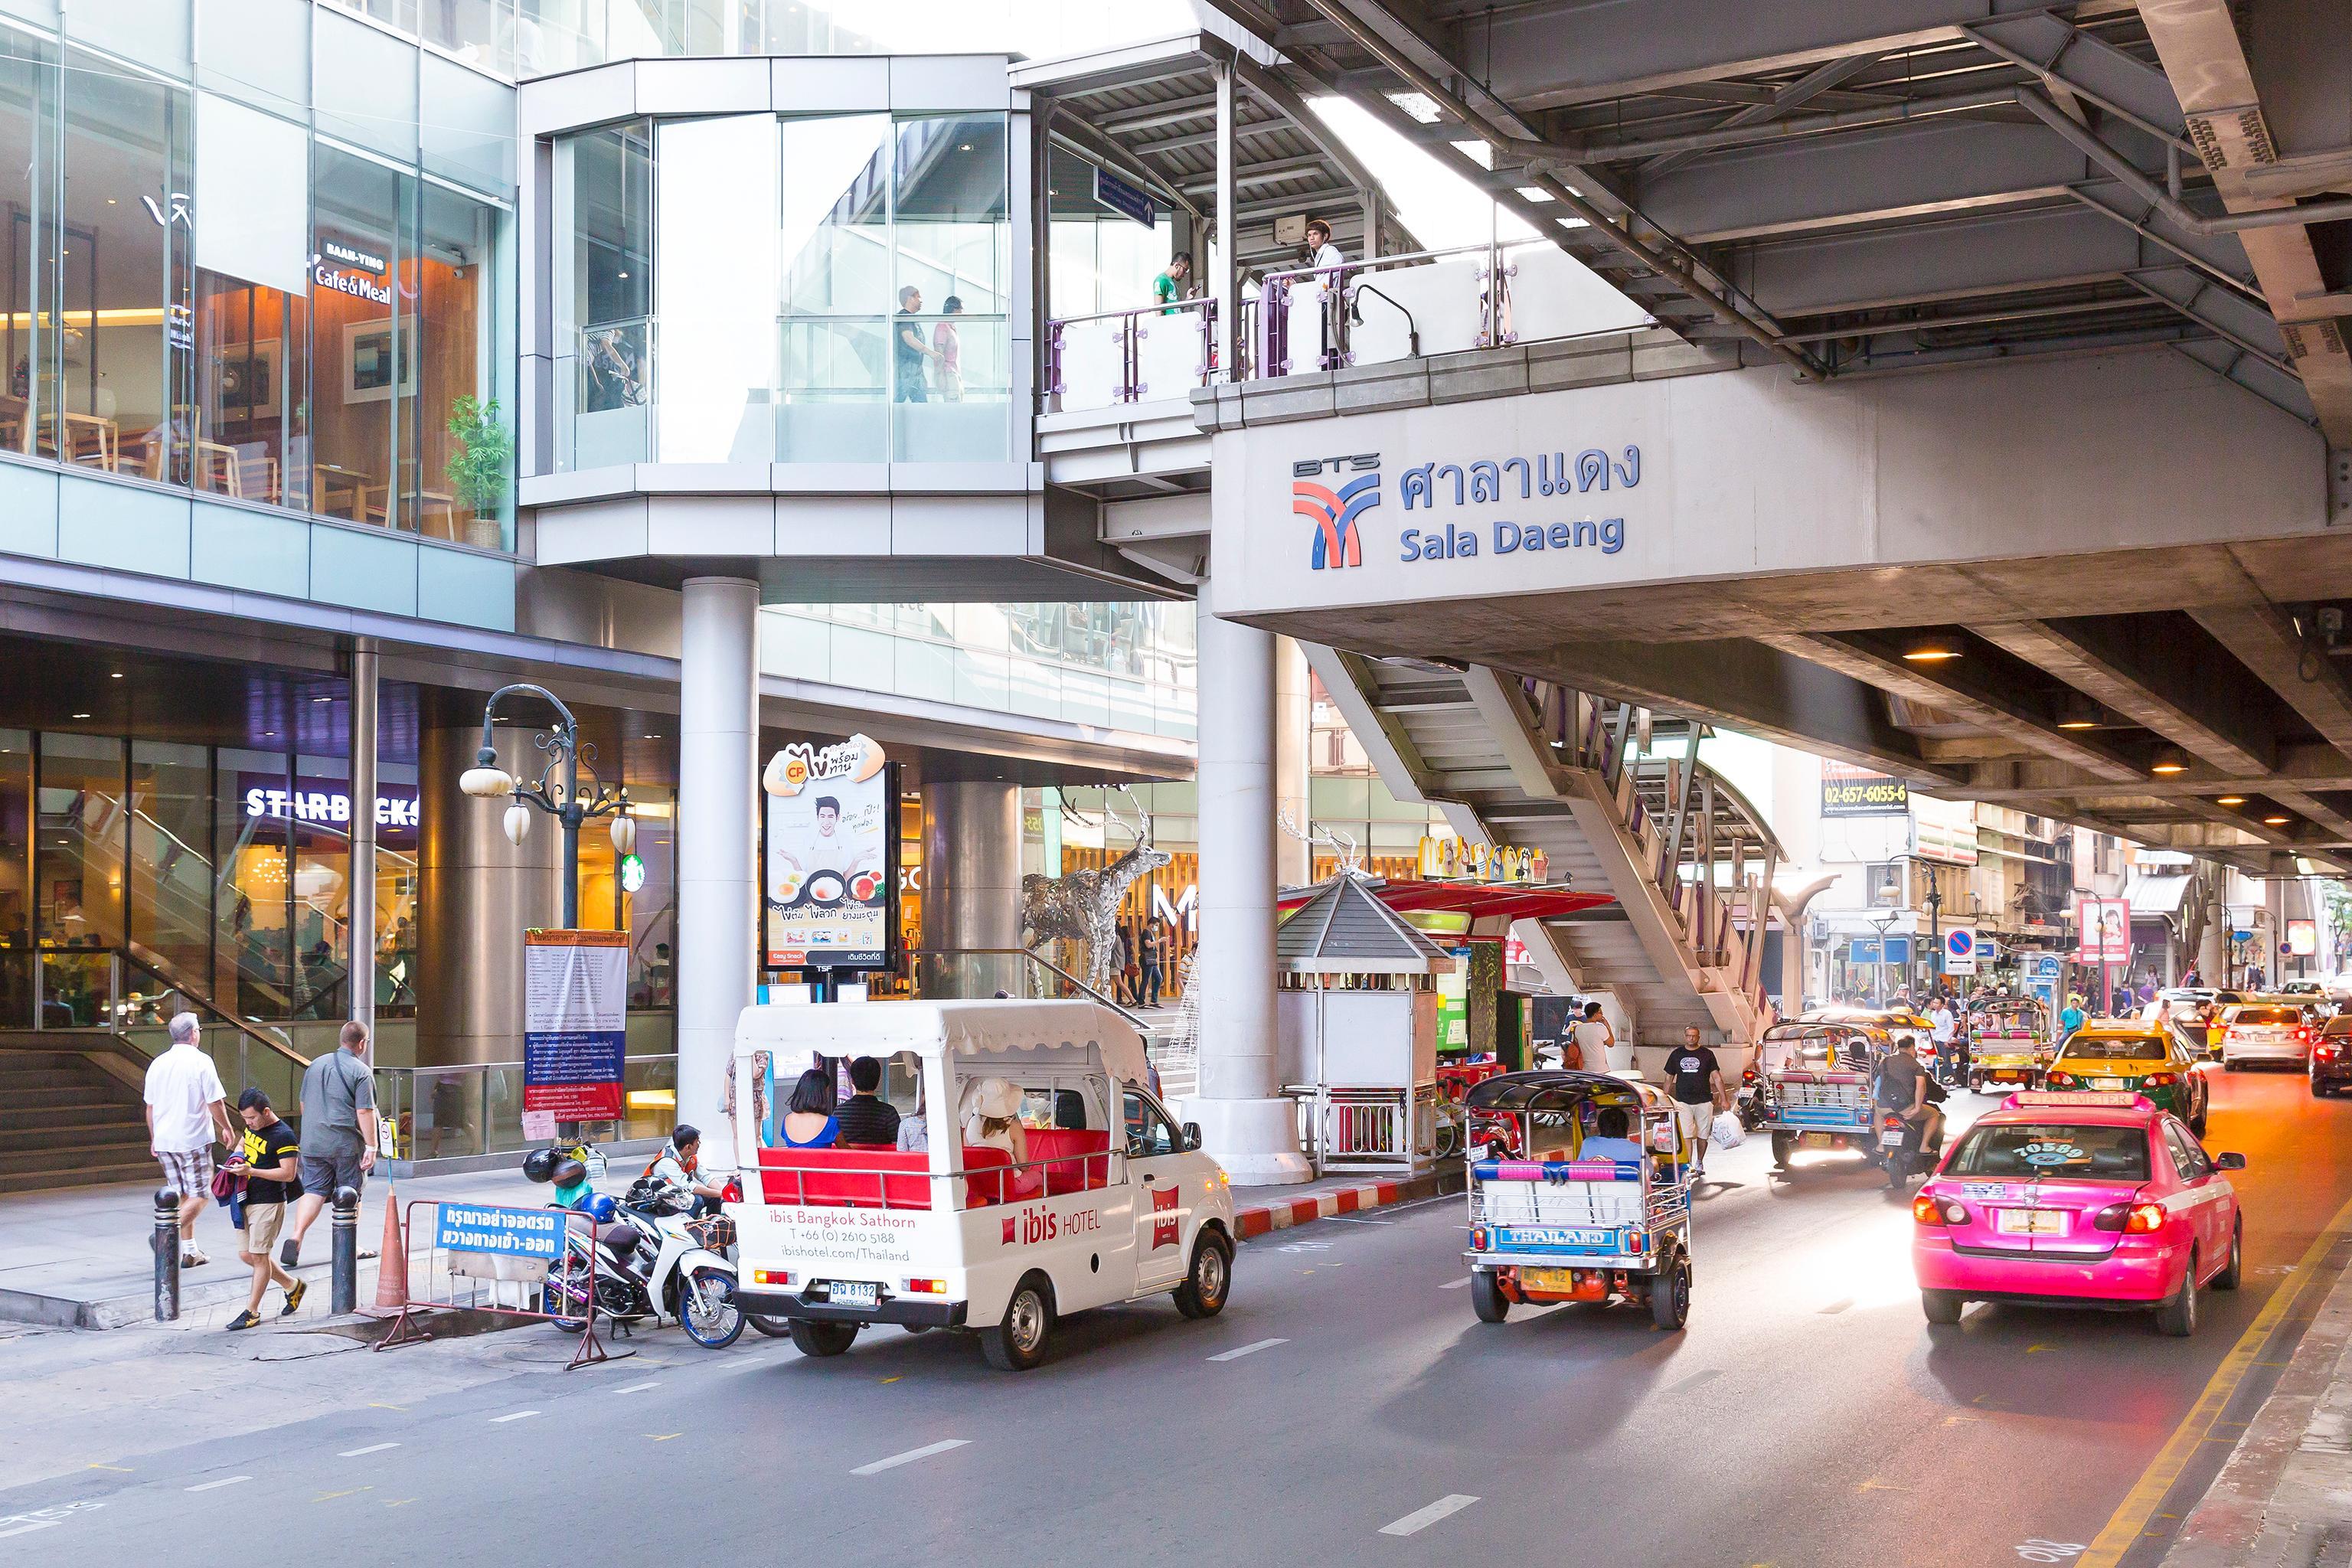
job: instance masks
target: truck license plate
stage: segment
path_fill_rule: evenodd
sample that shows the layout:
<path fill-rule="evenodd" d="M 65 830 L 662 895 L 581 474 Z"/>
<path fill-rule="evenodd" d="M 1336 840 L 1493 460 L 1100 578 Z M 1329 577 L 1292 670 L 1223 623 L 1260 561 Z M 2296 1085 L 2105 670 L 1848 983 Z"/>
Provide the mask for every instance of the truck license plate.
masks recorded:
<path fill-rule="evenodd" d="M 2010 1235 L 2063 1235 L 2067 1227 L 2066 1211 L 2041 1209 L 2005 1209 L 1995 1211 L 1995 1228 L 1999 1233 Z"/>
<path fill-rule="evenodd" d="M 1520 1278 L 1522 1286 L 1527 1289 L 1549 1292 L 1566 1292 L 1575 1289 L 1574 1271 L 1568 1268 L 1522 1268 Z"/>
<path fill-rule="evenodd" d="M 828 1287 L 828 1302 L 835 1306 L 872 1309 L 878 1305 L 878 1284 L 871 1281 L 834 1281 Z"/>
<path fill-rule="evenodd" d="M 1832 1147 L 1834 1142 L 1833 1135 L 1824 1132 L 1808 1132 L 1803 1135 L 1804 1146 L 1816 1149 Z"/>

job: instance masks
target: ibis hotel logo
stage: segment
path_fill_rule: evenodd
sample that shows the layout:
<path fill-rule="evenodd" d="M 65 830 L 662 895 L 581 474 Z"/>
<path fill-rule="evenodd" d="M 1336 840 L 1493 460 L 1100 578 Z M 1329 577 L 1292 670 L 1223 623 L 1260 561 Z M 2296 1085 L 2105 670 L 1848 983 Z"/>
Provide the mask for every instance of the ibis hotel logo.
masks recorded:
<path fill-rule="evenodd" d="M 1317 571 L 1362 565 L 1361 531 L 1357 523 L 1363 513 L 1380 505 L 1381 498 L 1379 454 L 1360 454 L 1295 461 L 1293 465 L 1293 511 L 1316 525 L 1309 546 L 1309 566 Z"/>

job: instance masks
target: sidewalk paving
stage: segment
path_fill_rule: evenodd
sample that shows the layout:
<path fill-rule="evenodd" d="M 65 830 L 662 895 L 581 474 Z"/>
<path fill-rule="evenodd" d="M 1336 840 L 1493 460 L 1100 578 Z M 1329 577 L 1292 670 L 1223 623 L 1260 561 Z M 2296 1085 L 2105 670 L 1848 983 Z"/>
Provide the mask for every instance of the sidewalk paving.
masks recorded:
<path fill-rule="evenodd" d="M 153 1196 L 158 1182 L 18 1193 L 0 1201 L 0 1320 L 69 1328 L 109 1329 L 152 1321 Z M 250 1284 L 250 1268 L 238 1258 L 226 1208 L 215 1205 L 197 1220 L 195 1244 L 211 1261 L 182 1271 L 180 1329 L 217 1329 L 241 1310 Z M 367 1184 L 357 1226 L 361 1250 L 375 1250 L 383 1243 L 384 1194 L 395 1190 L 404 1207 L 411 1199 L 439 1198 L 539 1206 L 547 1195 L 513 1169 Z M 310 1228 L 296 1274 L 310 1286 L 297 1322 L 328 1315 L 333 1217 L 329 1210 Z M 377 1260 L 361 1261 L 357 1299 L 363 1308 L 374 1300 Z M 262 1310 L 270 1321 L 279 1300 L 274 1285 Z"/>
<path fill-rule="evenodd" d="M 1274 1186 L 1234 1186 L 1235 1225 L 1244 1240 L 1295 1225 L 1464 1191 L 1465 1181 L 1460 1161 L 1443 1162 L 1435 1170 L 1415 1175 L 1382 1179 L 1358 1175 L 1328 1176 L 1309 1183 Z"/>
<path fill-rule="evenodd" d="M 2273 1391 L 2257 1412 L 2202 1500 L 2185 1518 L 2162 1561 L 2163 1568 L 2304 1568 L 2310 1564 L 2343 1563 L 2352 1547 L 2352 1268 L 2344 1269 L 2309 1325 Z"/>

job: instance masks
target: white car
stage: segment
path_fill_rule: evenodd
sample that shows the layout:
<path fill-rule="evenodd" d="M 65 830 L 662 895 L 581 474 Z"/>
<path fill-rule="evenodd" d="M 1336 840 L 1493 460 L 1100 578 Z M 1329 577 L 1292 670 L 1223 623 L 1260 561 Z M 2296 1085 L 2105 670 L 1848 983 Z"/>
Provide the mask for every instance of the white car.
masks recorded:
<path fill-rule="evenodd" d="M 2315 1028 L 2304 1008 L 2287 1004 L 2248 1003 L 2228 1007 L 2222 1015 L 2221 1060 L 2225 1070 L 2236 1071 L 2242 1063 L 2282 1063 L 2303 1068 L 2308 1064 Z"/>
<path fill-rule="evenodd" d="M 1229 1182 L 1190 1124 L 1180 1129 L 1148 1089 L 1142 1040 L 1120 1014 L 1093 1002 L 992 1000 L 751 1006 L 740 1016 L 732 1068 L 734 1141 L 743 1195 L 727 1206 L 739 1222 L 739 1303 L 752 1320 L 782 1318 L 804 1355 L 840 1355 L 868 1323 L 976 1331 L 992 1364 L 1024 1371 L 1045 1360 L 1058 1318 L 1079 1310 L 1169 1294 L 1185 1317 L 1213 1317 L 1226 1303 L 1237 1234 Z M 882 1060 L 884 1094 L 906 1119 L 921 1119 L 928 1148 L 792 1146 L 783 1135 L 796 1082 L 814 1067 L 830 1085 L 842 1058 Z M 977 1112 L 992 1102 L 1017 1120 L 1027 1159 L 1015 1163 L 1001 1146 L 976 1142 Z"/>

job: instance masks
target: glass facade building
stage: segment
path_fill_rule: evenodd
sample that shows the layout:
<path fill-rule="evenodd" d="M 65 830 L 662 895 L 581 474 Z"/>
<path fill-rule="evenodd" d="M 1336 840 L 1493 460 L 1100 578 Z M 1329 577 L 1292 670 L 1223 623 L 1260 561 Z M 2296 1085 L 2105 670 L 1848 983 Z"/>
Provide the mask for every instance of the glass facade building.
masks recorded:
<path fill-rule="evenodd" d="M 121 45 L 122 13 L 161 8 L 130 5 L 76 11 L 64 38 L 0 23 L 0 207 L 7 226 L 1 256 L 0 452 L 131 480 L 497 551 L 513 546 L 514 294 L 510 193 L 468 187 L 425 167 L 413 145 L 405 158 L 323 134 L 307 122 L 198 84 L 184 59 L 173 69 L 82 42 L 84 32 Z"/>
<path fill-rule="evenodd" d="M 1004 113 L 884 114 L 813 116 L 764 113 L 626 121 L 555 139 L 554 296 L 558 363 L 557 467 L 583 470 L 635 462 L 752 464 L 1007 460 L 1014 451 L 1008 118 Z M 773 205 L 745 197 L 771 190 Z"/>

